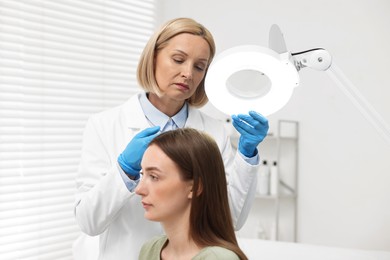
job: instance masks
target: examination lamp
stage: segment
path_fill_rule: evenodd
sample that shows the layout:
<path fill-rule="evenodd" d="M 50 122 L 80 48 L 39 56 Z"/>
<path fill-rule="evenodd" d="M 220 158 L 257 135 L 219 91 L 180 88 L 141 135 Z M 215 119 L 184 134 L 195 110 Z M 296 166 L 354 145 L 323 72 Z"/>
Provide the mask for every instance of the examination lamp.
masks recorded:
<path fill-rule="evenodd" d="M 269 48 L 253 45 L 246 45 L 234 47 L 219 54 L 209 67 L 205 82 L 205 90 L 210 102 L 220 111 L 229 115 L 242 113 L 247 114 L 251 109 L 267 116 L 276 112 L 286 105 L 292 95 L 294 88 L 299 85 L 299 77 L 298 72 L 303 68 L 307 67 L 317 70 L 326 71 L 340 89 L 358 110 L 386 141 L 390 144 L 390 125 L 381 115 L 364 97 L 354 85 L 332 61 L 331 55 L 324 49 L 318 48 L 296 53 L 291 53 L 287 51 L 283 35 L 277 25 L 272 25 L 269 34 Z"/>
<path fill-rule="evenodd" d="M 282 33 L 277 25 L 272 25 L 269 34 L 269 48 L 253 45 L 242 45 L 228 49 L 220 53 L 214 60 L 210 66 L 205 81 L 205 90 L 210 102 L 218 109 L 226 114 L 248 113 L 249 110 L 254 110 L 266 116 L 276 112 L 286 105 L 292 95 L 294 88 L 299 85 L 299 77 L 298 73 L 301 68 L 309 67 L 318 70 L 327 70 L 331 64 L 331 56 L 326 50 L 318 48 L 297 53 L 291 53 L 287 51 Z"/>

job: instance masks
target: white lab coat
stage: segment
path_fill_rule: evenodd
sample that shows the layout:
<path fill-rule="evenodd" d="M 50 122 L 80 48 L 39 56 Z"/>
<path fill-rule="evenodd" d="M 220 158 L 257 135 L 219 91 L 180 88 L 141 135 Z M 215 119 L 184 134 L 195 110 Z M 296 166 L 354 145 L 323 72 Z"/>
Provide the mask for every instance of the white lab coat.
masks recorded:
<path fill-rule="evenodd" d="M 144 218 L 144 210 L 141 204 L 140 197 L 127 189 L 118 169 L 117 157 L 125 148 L 131 139 L 141 130 L 150 126 L 145 117 L 139 102 L 139 94 L 132 97 L 122 105 L 94 115 L 89 119 L 84 132 L 81 161 L 76 179 L 77 190 L 75 204 L 75 216 L 78 224 L 83 233 L 75 242 L 73 247 L 75 260 L 97 259 L 97 244 L 91 241 L 99 241 L 99 259 L 116 260 L 130 260 L 137 259 L 139 251 L 144 242 L 163 231 L 159 223 L 149 221 Z M 189 107 L 188 118 L 184 126 L 202 130 L 214 137 L 221 151 L 227 175 L 229 196 L 233 221 L 237 230 L 242 227 L 248 215 L 255 196 L 258 166 L 249 165 L 239 154 L 234 154 L 223 123 L 206 115 L 197 109 Z M 90 236 L 99 236 L 99 240 L 91 238 Z"/>

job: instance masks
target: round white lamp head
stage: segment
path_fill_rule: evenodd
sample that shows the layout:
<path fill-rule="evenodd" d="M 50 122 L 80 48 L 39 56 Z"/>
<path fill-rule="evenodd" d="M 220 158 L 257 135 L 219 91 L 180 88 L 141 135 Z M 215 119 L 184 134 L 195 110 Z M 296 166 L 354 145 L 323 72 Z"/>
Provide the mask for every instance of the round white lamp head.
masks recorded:
<path fill-rule="evenodd" d="M 244 45 L 231 48 L 219 54 L 211 64 L 208 70 L 205 82 L 205 90 L 210 102 L 219 110 L 226 114 L 246 114 L 251 110 L 258 112 L 265 116 L 272 114 L 282 108 L 289 100 L 295 87 L 299 85 L 299 77 L 298 72 L 291 58 L 290 53 L 284 53 L 280 54 L 270 49 L 254 45 Z"/>

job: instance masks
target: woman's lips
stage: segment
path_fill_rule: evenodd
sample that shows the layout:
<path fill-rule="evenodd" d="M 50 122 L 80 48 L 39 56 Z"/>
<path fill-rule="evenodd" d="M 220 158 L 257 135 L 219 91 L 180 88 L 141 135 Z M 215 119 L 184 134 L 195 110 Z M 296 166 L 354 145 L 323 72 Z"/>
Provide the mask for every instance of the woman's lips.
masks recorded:
<path fill-rule="evenodd" d="M 147 204 L 149 203 L 142 202 L 143 208 L 147 209 L 153 205 L 151 204 Z"/>
<path fill-rule="evenodd" d="M 176 84 L 180 89 L 187 90 L 189 89 L 189 86 L 186 84 L 180 83 L 176 83 Z"/>

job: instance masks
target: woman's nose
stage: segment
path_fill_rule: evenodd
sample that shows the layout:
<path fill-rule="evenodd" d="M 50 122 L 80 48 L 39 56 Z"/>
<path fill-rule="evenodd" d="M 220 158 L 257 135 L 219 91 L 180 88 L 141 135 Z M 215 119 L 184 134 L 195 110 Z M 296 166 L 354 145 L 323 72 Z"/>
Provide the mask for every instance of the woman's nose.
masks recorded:
<path fill-rule="evenodd" d="M 182 77 L 186 78 L 187 79 L 192 79 L 192 66 L 187 65 L 186 67 L 185 65 L 182 71 Z"/>
<path fill-rule="evenodd" d="M 134 191 L 135 191 L 135 193 L 139 195 L 143 195 L 144 194 L 144 190 L 142 178 L 141 178 L 137 186 Z"/>

